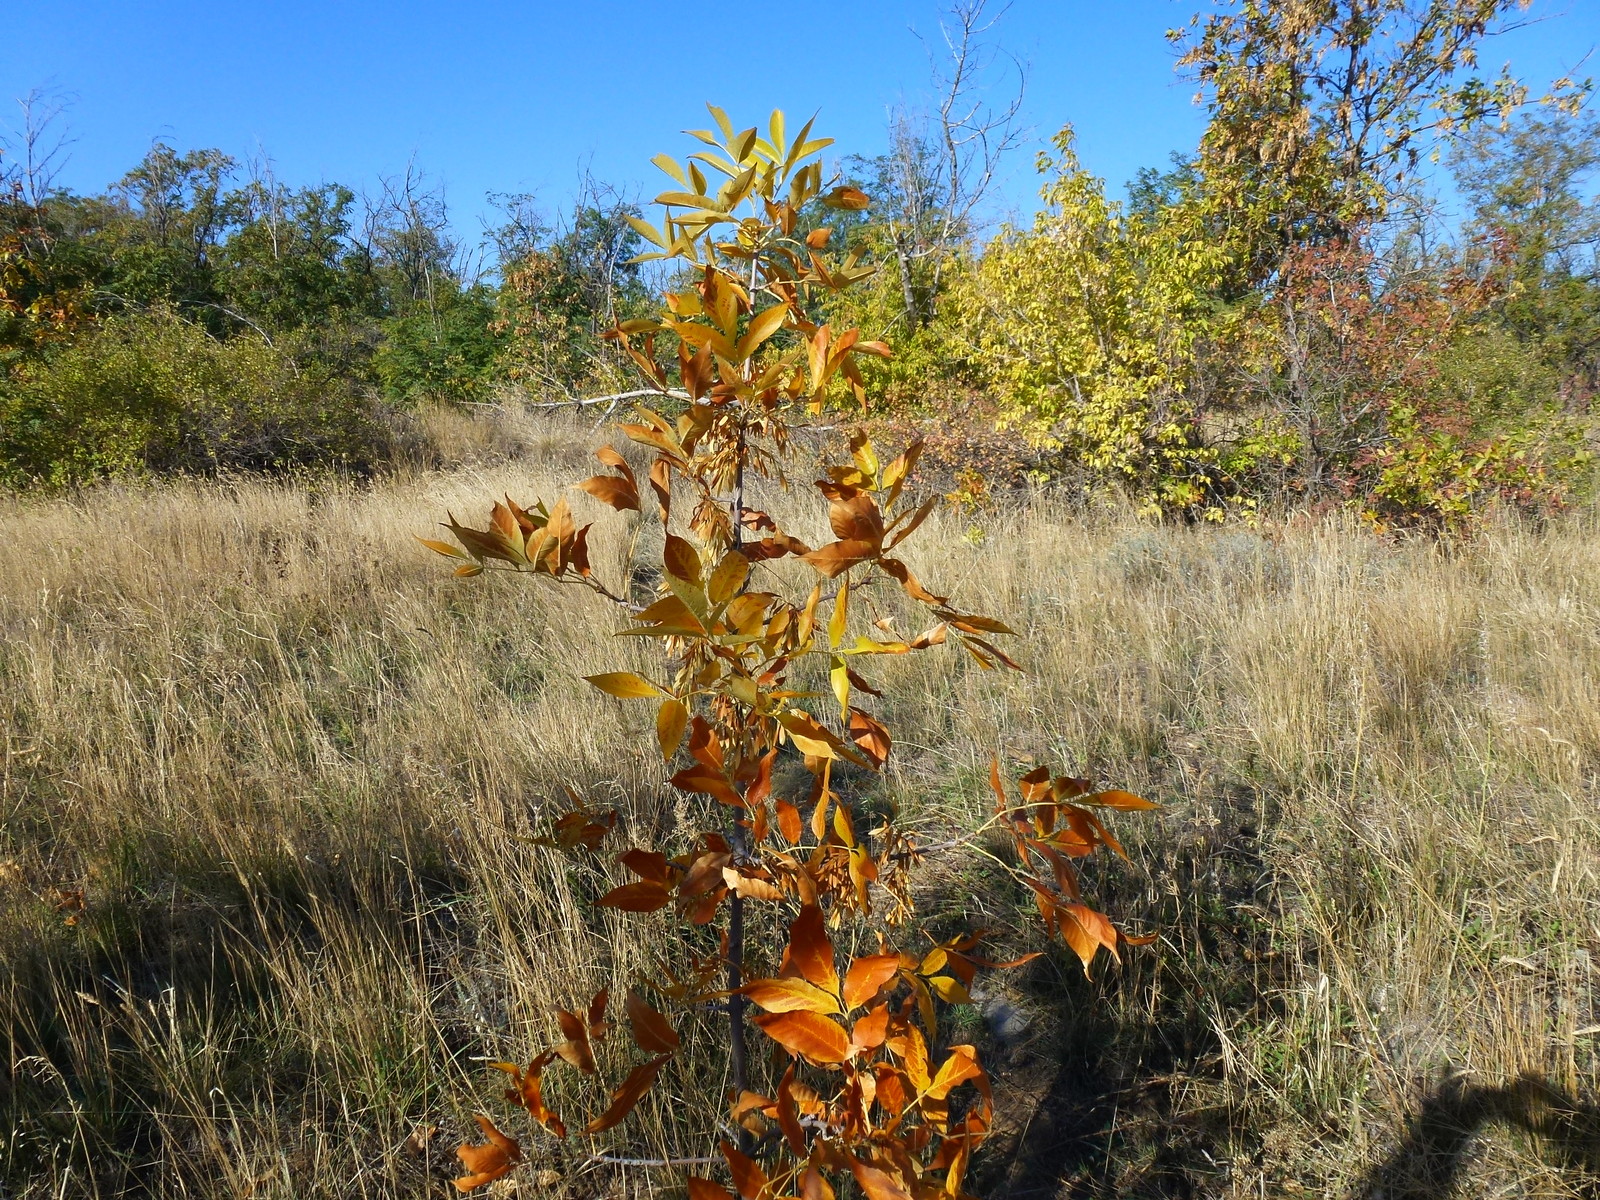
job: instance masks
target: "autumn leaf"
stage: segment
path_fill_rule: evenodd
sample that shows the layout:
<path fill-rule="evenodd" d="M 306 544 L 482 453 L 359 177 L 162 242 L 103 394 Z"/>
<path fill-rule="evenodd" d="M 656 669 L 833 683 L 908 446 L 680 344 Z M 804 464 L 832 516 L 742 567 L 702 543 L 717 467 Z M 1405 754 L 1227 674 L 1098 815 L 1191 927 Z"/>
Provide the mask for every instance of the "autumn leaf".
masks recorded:
<path fill-rule="evenodd" d="M 601 991 L 592 1003 L 586 1020 L 575 1013 L 565 1010 L 557 1010 L 558 1021 L 566 1040 L 554 1048 L 554 1052 L 584 1074 L 595 1074 L 597 1070 L 590 1038 L 604 1038 L 605 1028 L 603 1020 L 606 992 Z"/>
<path fill-rule="evenodd" d="M 839 186 L 818 198 L 829 207 L 849 211 L 861 211 L 871 206 L 871 198 L 859 189 L 847 186 Z"/>
<path fill-rule="evenodd" d="M 607 694 L 620 698 L 653 698 L 667 695 L 662 690 L 635 674 L 628 672 L 611 672 L 588 676 L 584 676 L 585 680 Z"/>
<path fill-rule="evenodd" d="M 487 1140 L 485 1145 L 462 1144 L 458 1147 L 457 1154 L 468 1174 L 452 1181 L 459 1192 L 467 1193 L 507 1175 L 522 1158 L 519 1142 L 499 1130 L 487 1116 L 479 1115 L 475 1119 Z"/>
<path fill-rule="evenodd" d="M 819 1170 L 813 1166 L 808 1166 L 801 1176 L 801 1200 L 836 1200 L 834 1190 Z"/>
<path fill-rule="evenodd" d="M 901 960 L 898 954 L 882 954 L 854 959 L 847 970 L 843 990 L 843 1000 L 847 1010 L 853 1010 L 869 1002 L 876 997 L 886 983 L 893 978 L 899 969 Z"/>
<path fill-rule="evenodd" d="M 1064 940 L 1082 962 L 1085 976 L 1089 977 L 1089 968 L 1099 948 L 1104 947 L 1117 959 L 1117 934 L 1110 921 L 1101 914 L 1080 903 L 1072 903 L 1056 907 L 1056 919 Z"/>
<path fill-rule="evenodd" d="M 838 999 L 830 993 L 803 979 L 795 978 L 778 978 L 753 981 L 739 990 L 756 1004 L 768 1012 L 778 1013 L 794 1011 L 806 1011 L 829 1014 L 841 1012 Z"/>
<path fill-rule="evenodd" d="M 1121 810 L 1136 811 L 1160 809 L 1160 805 L 1128 792 L 1116 789 L 1112 789 L 1078 797 L 1078 803 Z"/>
<path fill-rule="evenodd" d="M 765 879 L 742 872 L 729 867 L 723 867 L 722 872 L 723 882 L 729 890 L 741 898 L 763 901 L 776 901 L 782 899 L 783 892 Z"/>
<path fill-rule="evenodd" d="M 703 763 L 697 763 L 674 774 L 670 779 L 672 785 L 688 792 L 709 795 L 720 802 L 735 807 L 741 807 L 740 797 L 733 788 L 725 772 Z"/>
<path fill-rule="evenodd" d="M 699 554 L 690 543 L 679 537 L 668 534 L 666 541 L 663 563 L 667 573 L 684 582 L 695 586 L 699 585 L 701 577 L 701 562 Z"/>
<path fill-rule="evenodd" d="M 512 1075 L 513 1087 L 505 1091 L 506 1099 L 526 1109 L 531 1116 L 545 1126 L 558 1138 L 565 1138 L 567 1130 L 561 1119 L 545 1105 L 542 1096 L 542 1077 L 544 1069 L 558 1056 L 553 1050 L 537 1056 L 524 1072 L 514 1064 L 498 1062 L 489 1065 Z"/>
<path fill-rule="evenodd" d="M 663 702 L 658 711 L 656 725 L 657 739 L 665 761 L 670 761 L 681 742 L 687 725 L 689 715 L 687 707 L 677 698 L 669 698 Z"/>
<path fill-rule="evenodd" d="M 851 1041 L 853 1046 L 860 1050 L 872 1050 L 884 1044 L 887 1036 L 890 1015 L 887 1006 L 879 1004 L 867 1014 L 856 1020 L 851 1030 Z"/>
<path fill-rule="evenodd" d="M 585 1127 L 584 1133 L 591 1135 L 613 1127 L 622 1121 L 652 1087 L 661 1068 L 670 1058 L 671 1054 L 664 1054 L 635 1068 L 613 1094 L 611 1102 L 607 1109 Z"/>
<path fill-rule="evenodd" d="M 780 799 L 775 804 L 778 828 L 784 839 L 792 845 L 800 841 L 803 831 L 801 818 L 798 809 L 791 801 Z"/>
<path fill-rule="evenodd" d="M 640 505 L 635 476 L 624 458 L 610 446 L 604 446 L 595 453 L 599 461 L 619 471 L 617 476 L 593 476 L 581 482 L 578 487 L 619 511 L 639 511 Z"/>
<path fill-rule="evenodd" d="M 653 880 L 644 880 L 614 888 L 594 902 L 599 906 L 610 907 L 632 912 L 653 912 L 665 907 L 671 902 L 671 896 L 664 884 Z"/>
<path fill-rule="evenodd" d="M 728 1165 L 734 1186 L 742 1200 L 769 1200 L 770 1181 L 757 1163 L 725 1140 L 719 1146 Z"/>
<path fill-rule="evenodd" d="M 850 1164 L 852 1173 L 866 1200 L 913 1200 L 912 1195 L 897 1184 L 892 1176 L 880 1169 L 862 1162 L 858 1159 L 850 1158 Z"/>
<path fill-rule="evenodd" d="M 820 1013 L 805 1011 L 759 1014 L 752 1020 L 766 1035 L 791 1052 L 817 1063 L 842 1063 L 850 1057 L 852 1050 L 849 1038 L 841 1026 Z"/>
<path fill-rule="evenodd" d="M 933 1100 L 944 1100 L 953 1089 L 963 1083 L 983 1077 L 985 1073 L 979 1061 L 976 1049 L 969 1045 L 952 1046 L 949 1055 L 939 1069 L 932 1082 L 925 1091 L 926 1095 Z"/>
<path fill-rule="evenodd" d="M 730 550 L 714 570 L 707 585 L 707 596 L 713 605 L 722 605 L 731 600 L 744 585 L 750 573 L 750 560 L 736 550 Z"/>
<path fill-rule="evenodd" d="M 827 578 L 832 579 L 855 566 L 875 559 L 879 551 L 879 544 L 869 541 L 855 539 L 836 541 L 814 550 L 804 553 L 800 557 Z"/>
<path fill-rule="evenodd" d="M 836 994 L 840 987 L 834 961 L 834 948 L 826 932 L 824 916 L 819 906 L 807 903 L 791 926 L 788 947 L 788 965 L 810 983 L 830 993 Z"/>
<path fill-rule="evenodd" d="M 467 553 L 457 547 L 437 540 L 425 538 L 418 536 L 417 540 L 425 546 L 439 554 L 460 559 L 464 559 L 468 557 Z"/>
<path fill-rule="evenodd" d="M 889 755 L 891 748 L 891 738 L 888 729 L 869 715 L 858 709 L 850 708 L 849 726 L 852 739 L 875 767 L 882 767 Z"/>
<path fill-rule="evenodd" d="M 632 1036 L 636 1045 L 646 1053 L 659 1054 L 669 1054 L 679 1049 L 680 1036 L 665 1017 L 635 992 L 630 990 L 625 1001 L 625 1010 L 629 1018 Z"/>

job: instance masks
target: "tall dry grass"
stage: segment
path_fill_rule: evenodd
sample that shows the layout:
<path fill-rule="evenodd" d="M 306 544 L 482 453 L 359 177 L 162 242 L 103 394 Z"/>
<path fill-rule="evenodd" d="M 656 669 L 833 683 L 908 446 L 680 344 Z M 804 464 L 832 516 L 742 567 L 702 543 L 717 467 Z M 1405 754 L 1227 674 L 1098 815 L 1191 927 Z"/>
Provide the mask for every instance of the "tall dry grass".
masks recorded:
<path fill-rule="evenodd" d="M 670 838 L 682 801 L 666 795 L 643 709 L 597 696 L 578 676 L 649 661 L 584 594 L 502 576 L 460 582 L 412 540 L 446 509 L 476 514 L 492 494 L 549 495 L 585 471 L 585 429 L 554 427 L 515 462 L 356 487 L 238 482 L 4 502 L 0 570 L 0 857 L 0 1196 L 307 1197 L 440 1195 L 472 1110 L 500 1105 L 482 1058 L 518 1058 L 548 1037 L 547 1012 L 652 969 L 658 927 L 591 907 L 615 867 L 575 862 L 525 840 L 567 785 L 624 813 L 625 836 Z M 1004 1122 L 981 1175 L 991 1196 L 1389 1194 L 1581 1196 L 1596 1188 L 1596 951 L 1600 936 L 1600 544 L 1588 517 L 1538 531 L 1503 523 L 1464 547 L 1385 543 L 1333 519 L 1256 530 L 1158 528 L 1037 497 L 1006 511 L 931 520 L 912 565 L 968 603 L 1026 628 L 1026 676 L 986 674 L 953 654 L 916 656 L 884 667 L 898 763 L 869 797 L 931 835 L 981 819 L 991 754 L 1097 772 L 1167 803 L 1155 819 L 1121 821 L 1134 866 L 1098 866 L 1094 883 L 1117 913 L 1163 931 L 1159 944 L 1089 982 L 1059 955 L 990 982 L 980 1007 L 953 1020 L 990 1047 Z M 664 1083 L 606 1146 L 637 1158 L 704 1146 L 718 1118 L 714 1024 L 690 1031 L 709 1055 Z M 1027 942 L 1027 905 L 971 860 L 934 859 L 921 883 L 930 920 L 985 923 L 1003 945 Z M 522 1194 L 646 1196 L 672 1187 L 672 1172 L 593 1166 L 582 1149 L 541 1145 Z M 625 522 L 599 512 L 598 569 L 621 576 Z"/>

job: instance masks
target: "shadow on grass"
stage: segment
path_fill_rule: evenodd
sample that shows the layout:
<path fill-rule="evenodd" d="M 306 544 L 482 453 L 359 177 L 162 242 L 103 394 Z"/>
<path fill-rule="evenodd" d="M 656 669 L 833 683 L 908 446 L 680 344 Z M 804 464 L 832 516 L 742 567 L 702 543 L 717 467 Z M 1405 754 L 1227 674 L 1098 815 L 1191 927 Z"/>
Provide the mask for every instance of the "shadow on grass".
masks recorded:
<path fill-rule="evenodd" d="M 1449 1197 L 1473 1195 L 1471 1181 L 1462 1179 L 1473 1141 L 1486 1127 L 1496 1125 L 1533 1134 L 1546 1144 L 1550 1158 L 1584 1187 L 1581 1194 L 1600 1197 L 1600 1107 L 1582 1102 L 1531 1073 L 1504 1087 L 1471 1085 L 1457 1077 L 1425 1099 L 1400 1146 L 1367 1174 L 1350 1196 L 1354 1200 L 1444 1200 Z"/>
<path fill-rule="evenodd" d="M 197 1150 L 200 1128 L 228 1119 L 247 1122 L 281 1103 L 286 1123 L 318 1120 L 318 1060 L 334 1053 L 284 1029 L 269 957 L 284 953 L 316 959 L 332 926 L 347 928 L 377 952 L 410 947 L 410 939 L 460 941 L 446 900 L 467 884 L 432 846 L 401 863 L 405 847 L 382 841 L 362 860 L 323 864 L 302 856 L 266 855 L 241 869 L 189 847 L 178 864 L 176 855 L 133 855 L 116 888 L 107 887 L 73 930 L 28 946 L 5 963 L 0 991 L 0 1047 L 11 1070 L 0 1073 L 0 1197 L 41 1194 L 40 1179 L 74 1179 L 83 1196 L 211 1194 L 216 1185 Z"/>

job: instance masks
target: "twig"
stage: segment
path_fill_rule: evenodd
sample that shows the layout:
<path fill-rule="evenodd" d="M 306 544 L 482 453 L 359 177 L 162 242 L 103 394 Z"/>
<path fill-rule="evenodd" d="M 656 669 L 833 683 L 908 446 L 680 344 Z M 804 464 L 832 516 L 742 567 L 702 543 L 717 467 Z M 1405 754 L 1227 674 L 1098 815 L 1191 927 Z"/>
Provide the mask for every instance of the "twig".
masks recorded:
<path fill-rule="evenodd" d="M 646 1167 L 668 1167 L 715 1164 L 725 1161 L 719 1156 L 714 1156 L 679 1158 L 643 1158 L 621 1157 L 595 1153 L 589 1156 L 580 1167 L 580 1171 L 600 1165 Z"/>

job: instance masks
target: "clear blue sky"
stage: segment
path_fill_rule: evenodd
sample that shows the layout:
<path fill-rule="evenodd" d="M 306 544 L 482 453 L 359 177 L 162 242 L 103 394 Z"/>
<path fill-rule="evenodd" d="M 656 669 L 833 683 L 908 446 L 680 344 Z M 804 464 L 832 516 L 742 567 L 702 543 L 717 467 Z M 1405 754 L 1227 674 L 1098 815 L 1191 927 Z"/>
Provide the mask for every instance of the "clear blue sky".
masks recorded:
<path fill-rule="evenodd" d="M 927 50 L 911 30 L 935 40 L 937 0 L 866 0 L 785 4 L 691 4 L 666 0 L 613 0 L 423 3 L 412 0 L 276 0 L 248 3 L 135 0 L 8 0 L 0 46 L 0 126 L 15 124 L 10 98 L 42 85 L 71 95 L 72 155 L 61 182 L 79 191 L 99 190 L 132 166 L 157 136 L 181 149 L 215 146 L 241 159 L 263 147 L 288 182 L 340 181 L 361 188 L 414 162 L 445 185 L 457 228 L 475 235 L 488 192 L 534 191 L 549 208 L 562 207 L 583 165 L 607 181 L 655 189 L 661 179 L 647 161 L 657 151 L 686 149 L 677 131 L 706 124 L 703 101 L 713 99 L 747 124 L 777 105 L 797 117 L 820 109 L 819 131 L 835 136 L 843 153 L 880 151 L 888 107 L 928 96 Z M 1033 211 L 1033 151 L 1064 121 L 1077 125 L 1084 162 L 1115 185 L 1195 142 L 1202 124 L 1162 33 L 1186 21 L 1206 0 L 1017 0 L 997 31 L 1003 46 L 1029 66 L 1025 118 L 1036 136 L 1005 179 L 996 215 Z M 1486 48 L 1485 67 L 1507 60 L 1535 86 L 1572 68 L 1600 77 L 1600 59 L 1578 65 L 1600 42 L 1600 0 L 1536 0 L 1529 14 L 1543 20 Z M 759 51 L 748 56 L 730 42 L 731 27 Z"/>

